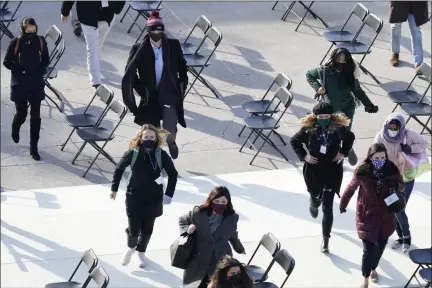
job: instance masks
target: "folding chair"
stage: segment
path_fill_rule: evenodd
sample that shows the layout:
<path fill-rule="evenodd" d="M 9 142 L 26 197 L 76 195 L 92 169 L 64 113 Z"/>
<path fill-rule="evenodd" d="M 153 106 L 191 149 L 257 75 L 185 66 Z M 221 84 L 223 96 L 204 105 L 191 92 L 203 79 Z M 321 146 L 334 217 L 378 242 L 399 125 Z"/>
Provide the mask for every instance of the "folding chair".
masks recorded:
<path fill-rule="evenodd" d="M 13 34 L 8 28 L 13 21 L 17 20 L 14 18 L 22 3 L 22 1 L 19 1 L 14 11 L 12 12 L 8 10 L 10 9 L 6 6 L 8 5 L 10 1 L 5 1 L 0 9 L 0 40 L 2 39 L 5 34 L 7 36 L 11 39 L 15 38 Z"/>
<path fill-rule="evenodd" d="M 367 15 L 362 25 L 361 30 L 362 30 L 364 26 L 367 26 L 374 30 L 375 35 L 369 45 L 362 42 L 356 41 L 345 43 L 337 43 L 335 48 L 344 48 L 348 50 L 351 54 L 364 55 L 358 63 L 362 71 L 367 74 L 374 79 L 377 84 L 381 84 L 378 80 L 370 71 L 365 68 L 362 64 L 366 56 L 372 52 L 371 48 L 382 29 L 383 25 L 383 21 L 374 14 L 372 13 Z M 359 32 L 357 36 L 361 35 Z"/>
<path fill-rule="evenodd" d="M 275 238 L 273 234 L 269 233 L 265 233 L 262 237 L 257 247 L 246 266 L 247 273 L 251 278 L 255 282 L 261 282 L 265 281 L 268 277 L 264 278 L 266 270 L 258 266 L 250 264 L 257 252 L 260 247 L 262 246 L 270 253 L 272 258 L 276 255 L 276 253 L 280 250 L 281 246 L 280 242 Z"/>
<path fill-rule="evenodd" d="M 94 127 L 87 127 L 75 129 L 77 134 L 84 142 L 75 156 L 72 161 L 72 165 L 79 155 L 80 155 L 87 143 L 94 147 L 98 152 L 89 166 L 83 175 L 84 178 L 88 172 L 93 165 L 100 154 L 101 154 L 111 162 L 115 165 L 117 164 L 113 158 L 104 150 L 105 146 L 112 140 L 115 138 L 114 133 L 123 120 L 127 113 L 126 107 L 119 99 L 113 99 L 108 109 L 116 113 L 119 119 L 113 129 L 108 129 L 100 126 Z M 102 146 L 98 146 L 97 142 L 104 142 Z"/>
<path fill-rule="evenodd" d="M 265 99 L 269 92 L 275 84 L 279 87 L 285 87 L 289 90 L 292 85 L 292 81 L 284 72 L 280 72 L 274 79 L 272 83 L 265 93 L 263 97 L 259 100 L 249 101 L 242 104 L 244 110 L 252 115 L 256 115 L 264 113 L 266 110 L 268 114 L 273 114 L 279 112 L 275 105 L 273 105 L 267 109 L 270 100 Z M 246 127 L 245 124 L 238 135 L 240 137 Z M 276 135 L 280 136 L 276 131 Z M 282 137 L 280 137 L 282 141 Z"/>
<path fill-rule="evenodd" d="M 90 127 L 97 127 L 108 111 L 109 106 L 113 98 L 114 94 L 112 90 L 108 88 L 104 83 L 98 87 L 91 100 L 86 107 L 83 113 L 81 114 L 68 115 L 64 117 L 64 121 L 71 127 L 73 128 L 71 132 L 62 146 L 60 151 L 63 151 L 70 138 L 74 132 L 77 128 Z M 99 116 L 88 113 L 87 112 L 96 97 L 97 97 L 106 105 Z"/>
<path fill-rule="evenodd" d="M 44 37 L 46 41 L 47 40 L 49 39 L 52 40 L 54 46 L 53 47 L 50 54 L 50 64 L 52 60 L 55 52 L 60 42 L 63 38 L 63 35 L 60 29 L 55 25 L 51 25 L 46 32 Z"/>
<path fill-rule="evenodd" d="M 285 107 L 281 114 L 279 118 L 274 118 L 273 116 L 267 115 L 267 111 L 265 111 L 260 115 L 255 115 L 249 116 L 243 119 L 244 123 L 251 131 L 249 135 L 241 147 L 239 151 L 241 152 L 247 142 L 251 143 L 251 147 L 257 149 L 253 146 L 258 137 L 260 137 L 263 139 L 263 143 L 257 151 L 249 164 L 251 165 L 266 143 L 269 143 L 273 148 L 279 152 L 286 161 L 288 161 L 287 157 L 283 154 L 270 138 L 274 131 L 280 127 L 280 121 L 290 105 L 293 99 L 292 94 L 284 87 L 279 87 L 270 103 L 267 108 L 271 107 L 276 100 L 279 102 L 276 106 L 277 109 L 281 103 Z M 258 133 L 253 143 L 249 141 L 250 137 L 255 133 Z M 269 131 L 266 136 L 263 132 L 264 130 Z"/>
<path fill-rule="evenodd" d="M 131 29 L 135 26 L 134 25 L 138 27 L 140 31 L 140 33 L 135 42 L 136 43 L 137 43 L 146 30 L 146 22 L 145 23 L 144 21 L 145 25 L 142 29 L 137 23 L 137 22 L 140 16 L 144 18 L 145 22 L 150 17 L 150 13 L 154 10 L 158 10 L 159 11 L 163 8 L 159 7 L 162 5 L 162 1 L 130 1 L 128 7 L 120 21 L 120 23 L 122 23 L 126 15 L 126 14 L 132 17 L 129 13 L 130 8 L 131 9 L 137 12 L 137 14 L 128 30 L 127 29 L 127 33 L 130 33 Z"/>
<path fill-rule="evenodd" d="M 334 31 L 327 31 L 322 34 L 327 41 L 332 43 L 331 45 L 322 59 L 319 65 L 321 65 L 327 56 L 331 49 L 336 43 L 340 43 L 351 42 L 355 41 L 362 29 L 363 25 L 360 25 L 358 29 L 355 34 L 351 33 L 351 32 L 344 29 L 349 21 L 353 15 L 357 17 L 363 23 L 364 20 L 369 13 L 369 11 L 362 3 L 358 3 L 354 5 L 349 16 L 343 25 L 340 30 Z"/>
<path fill-rule="evenodd" d="M 409 257 L 413 263 L 418 264 L 418 265 L 412 276 L 410 278 L 404 287 L 405 288 L 409 287 L 408 286 L 414 277 L 419 284 L 421 284 L 420 283 L 416 275 L 416 274 L 420 269 L 421 268 L 423 269 L 428 268 L 432 268 L 432 246 L 431 248 L 423 249 L 414 249 L 410 251 L 409 252 Z M 425 274 L 425 271 L 422 273 Z"/>
<path fill-rule="evenodd" d="M 281 20 L 286 21 L 286 19 L 290 13 L 294 14 L 296 17 L 300 19 L 300 21 L 297 26 L 295 30 L 296 32 L 301 25 L 303 21 L 304 22 L 308 25 L 304 20 L 308 13 L 310 13 L 313 17 L 314 18 L 320 22 L 327 28 L 328 28 L 328 24 L 320 17 L 314 12 L 311 9 L 311 8 L 315 1 L 311 1 L 309 5 L 310 6 L 305 5 L 302 1 L 292 1 L 290 5 L 285 12 L 282 17 Z M 296 3 L 297 2 L 303 6 L 306 11 L 305 13 L 302 17 L 297 14 L 293 9 Z M 275 8 L 279 1 L 278 1 L 273 5 L 273 10 Z"/>
<path fill-rule="evenodd" d="M 419 274 L 426 283 L 427 285 L 426 284 L 425 288 L 429 288 L 432 287 L 432 268 L 424 268 L 426 269 L 421 269 L 419 270 Z"/>
<path fill-rule="evenodd" d="M 200 44 L 197 47 L 194 53 L 190 55 L 184 55 L 184 57 L 187 62 L 187 67 L 189 72 L 195 77 L 185 95 L 186 96 L 192 88 L 196 81 L 198 80 L 209 89 L 210 89 L 215 96 L 219 99 L 219 96 L 215 89 L 200 75 L 206 67 L 210 66 L 209 62 L 212 56 L 220 44 L 222 39 L 222 34 L 214 27 L 209 28 Z M 211 52 L 208 56 L 204 56 L 198 53 L 200 49 L 207 39 L 208 39 L 212 42 L 214 46 Z"/>
<path fill-rule="evenodd" d="M 190 37 L 194 31 L 197 27 L 201 29 L 205 36 L 205 34 L 212 25 L 212 23 L 203 15 L 201 15 L 196 21 L 192 29 L 186 38 L 182 44 L 181 42 L 181 48 L 183 52 L 184 55 L 190 55 L 195 53 L 197 46 L 192 44 L 189 42 L 187 42 Z"/>
<path fill-rule="evenodd" d="M 44 79 L 46 87 L 55 95 L 60 102 L 62 107 L 63 103 L 60 94 L 48 81 L 57 78 L 58 74 L 58 70 L 55 68 L 62 57 L 65 51 L 65 42 L 63 38 L 58 45 L 55 50 L 51 55 L 52 55 L 51 63 L 54 63 L 48 67 L 46 72 L 44 76 Z M 57 107 L 60 112 L 63 112 L 63 110 L 51 97 L 46 94 L 45 95 L 49 101 L 50 100 L 56 107 Z"/>
<path fill-rule="evenodd" d="M 416 73 L 412 80 L 409 84 L 406 90 L 400 91 L 394 91 L 388 92 L 389 98 L 396 104 L 392 112 L 393 113 L 397 108 L 400 104 L 411 103 L 421 103 L 424 98 L 429 90 L 432 82 L 431 77 L 432 72 L 431 71 L 431 64 L 425 62 L 420 65 L 420 73 Z M 420 76 L 422 73 L 429 83 L 429 84 L 422 95 L 413 90 L 409 90 L 416 78 Z"/>
<path fill-rule="evenodd" d="M 272 268 L 274 263 L 276 263 L 285 271 L 286 275 L 286 276 L 283 282 L 279 287 L 275 284 L 270 282 L 264 282 L 256 283 L 254 284 L 254 288 L 283 288 L 285 285 L 288 279 L 292 273 L 295 267 L 295 261 L 293 257 L 287 252 L 288 251 L 284 249 L 277 252 L 270 265 L 265 272 L 265 277 L 268 277 L 268 274 Z"/>
<path fill-rule="evenodd" d="M 86 288 L 91 279 L 92 280 L 96 283 L 98 288 L 104 288 L 108 287 L 109 281 L 109 277 L 105 270 L 100 266 L 93 270 L 89 277 L 89 281 L 88 281 L 87 285 L 83 286 L 83 288 Z"/>
<path fill-rule="evenodd" d="M 87 268 L 89 269 L 88 272 L 89 276 L 93 272 L 96 267 L 98 263 L 98 259 L 96 255 L 92 249 L 88 249 L 90 250 L 85 251 L 80 260 L 80 261 L 67 282 L 62 282 L 50 283 L 45 285 L 45 288 L 71 288 L 86 287 L 90 281 L 88 276 L 82 287 L 80 283 L 73 281 L 72 280 L 82 263 L 86 264 Z"/>

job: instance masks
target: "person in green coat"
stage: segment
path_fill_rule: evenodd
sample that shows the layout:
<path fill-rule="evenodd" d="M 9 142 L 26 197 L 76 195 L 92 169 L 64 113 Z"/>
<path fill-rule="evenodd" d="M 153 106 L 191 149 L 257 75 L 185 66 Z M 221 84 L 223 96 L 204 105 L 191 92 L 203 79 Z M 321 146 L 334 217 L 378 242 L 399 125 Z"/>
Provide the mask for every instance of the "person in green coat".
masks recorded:
<path fill-rule="evenodd" d="M 374 113 L 378 112 L 378 106 L 374 105 L 361 87 L 358 78 L 360 74 L 359 68 L 353 59 L 350 52 L 344 48 L 338 48 L 332 51 L 330 58 L 327 63 L 320 67 L 309 70 L 305 75 L 309 84 L 317 93 L 315 98 L 327 102 L 333 106 L 334 111 L 344 113 L 351 121 L 347 129 L 351 130 L 356 107 L 360 103 L 364 105 L 366 113 Z M 353 166 L 357 164 L 357 156 L 352 148 L 348 156 L 349 163 Z"/>

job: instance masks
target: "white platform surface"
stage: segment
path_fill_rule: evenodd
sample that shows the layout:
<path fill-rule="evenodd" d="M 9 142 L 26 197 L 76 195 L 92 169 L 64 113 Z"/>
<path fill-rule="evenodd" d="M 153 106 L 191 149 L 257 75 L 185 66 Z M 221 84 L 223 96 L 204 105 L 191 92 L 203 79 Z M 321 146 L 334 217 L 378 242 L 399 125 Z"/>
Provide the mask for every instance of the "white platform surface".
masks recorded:
<path fill-rule="evenodd" d="M 308 211 L 309 201 L 300 170 L 276 170 L 270 171 L 187 178 L 179 181 L 173 203 L 164 207 L 164 215 L 156 221 L 154 233 L 148 248 L 148 266 L 144 269 L 139 269 L 135 257 L 128 267 L 120 266 L 120 257 L 126 248 L 126 237 L 124 230 L 127 224 L 124 200 L 124 191 L 120 191 L 116 202 L 109 199 L 110 190 L 108 185 L 79 186 L 40 190 L 1 192 L 1 287 L 44 287 L 45 283 L 67 280 L 85 249 L 93 248 L 110 277 L 110 287 L 181 287 L 182 271 L 170 266 L 169 246 L 178 235 L 178 217 L 191 209 L 194 205 L 202 203 L 210 190 L 215 184 L 227 186 L 233 195 L 234 208 L 240 214 L 239 237 L 245 244 L 247 255 L 237 257 L 245 263 L 252 253 L 263 233 L 271 232 L 281 241 L 282 247 L 288 250 L 296 260 L 296 267 L 285 287 L 360 287 L 362 244 L 358 238 L 355 228 L 355 211 L 356 195 L 352 198 L 347 213 L 340 215 L 338 209 L 339 199 L 335 197 L 333 233 L 330 244 L 331 255 L 327 256 L 320 253 L 321 233 L 321 215 L 316 219 L 312 219 Z M 431 247 L 431 174 L 427 173 L 417 180 L 407 210 L 411 226 L 414 247 Z M 415 268 L 407 256 L 398 251 L 393 251 L 389 248 L 385 252 L 378 269 L 380 285 L 373 284 L 369 287 L 403 287 Z M 269 280 L 280 285 L 284 272 L 275 265 Z M 263 251 L 256 256 L 255 264 L 267 265 L 270 258 Z M 344 174 L 344 188 L 353 175 L 351 169 Z M 77 274 L 77 282 L 85 279 L 85 268 Z"/>

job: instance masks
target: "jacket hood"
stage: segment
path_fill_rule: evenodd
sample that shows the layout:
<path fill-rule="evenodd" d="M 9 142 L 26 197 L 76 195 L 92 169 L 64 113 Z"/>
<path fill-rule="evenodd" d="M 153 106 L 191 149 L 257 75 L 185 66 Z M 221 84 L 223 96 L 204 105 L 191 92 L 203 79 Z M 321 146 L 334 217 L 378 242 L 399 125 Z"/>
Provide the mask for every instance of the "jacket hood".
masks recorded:
<path fill-rule="evenodd" d="M 403 115 L 398 113 L 393 113 L 389 115 L 388 115 L 385 121 L 384 122 L 382 132 L 381 130 L 382 135 L 386 141 L 392 143 L 401 142 L 404 140 L 406 128 L 406 123 L 405 119 Z M 400 128 L 399 133 L 396 137 L 390 137 L 388 133 L 388 127 L 389 123 L 393 120 L 397 120 L 400 124 Z"/>

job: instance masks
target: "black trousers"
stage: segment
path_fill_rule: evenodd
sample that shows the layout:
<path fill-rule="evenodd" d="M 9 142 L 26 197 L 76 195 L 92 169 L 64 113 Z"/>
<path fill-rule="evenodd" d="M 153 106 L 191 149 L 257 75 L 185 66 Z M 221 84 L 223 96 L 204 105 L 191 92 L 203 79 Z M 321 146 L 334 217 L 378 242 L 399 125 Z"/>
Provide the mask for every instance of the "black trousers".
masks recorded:
<path fill-rule="evenodd" d="M 197 287 L 200 288 L 206 288 L 208 287 L 208 283 L 210 279 L 209 278 L 207 274 L 206 274 L 204 278 L 201 282 L 199 286 Z"/>
<path fill-rule="evenodd" d="M 372 270 L 376 270 L 377 267 L 382 256 L 388 241 L 388 237 L 387 239 L 380 239 L 377 243 L 373 243 L 369 241 L 365 240 L 362 240 L 363 244 L 362 270 L 363 277 L 367 278 L 369 277 Z"/>
<path fill-rule="evenodd" d="M 154 225 L 156 218 L 150 218 L 132 217 L 128 217 L 128 228 L 126 229 L 127 237 L 127 244 L 129 248 L 135 248 L 139 252 L 146 252 L 146 250 L 152 234 Z"/>
<path fill-rule="evenodd" d="M 335 192 L 329 190 L 325 190 L 317 193 L 311 193 L 310 198 L 310 205 L 318 209 L 322 204 L 323 217 L 322 222 L 322 234 L 326 237 L 330 237 L 331 232 L 333 223 L 333 204 L 334 200 Z M 319 195 L 317 197 L 313 195 Z"/>
<path fill-rule="evenodd" d="M 15 102 L 16 113 L 15 113 L 12 124 L 12 130 L 18 132 L 21 126 L 26 120 L 28 113 L 28 103 L 30 103 L 30 138 L 32 143 L 36 145 L 39 138 L 40 130 L 40 125 L 41 121 L 40 116 L 41 100 L 37 99 L 36 100 L 24 101 L 19 101 Z"/>

